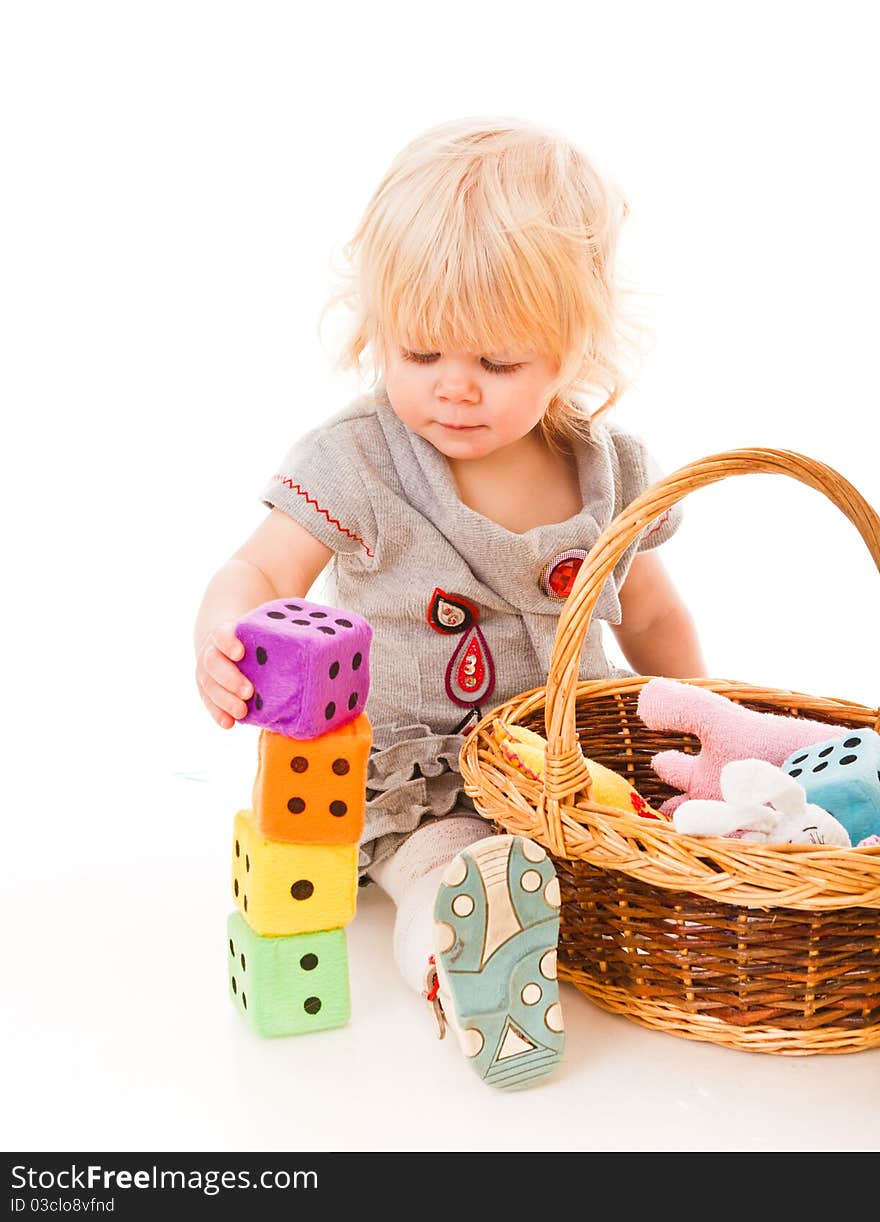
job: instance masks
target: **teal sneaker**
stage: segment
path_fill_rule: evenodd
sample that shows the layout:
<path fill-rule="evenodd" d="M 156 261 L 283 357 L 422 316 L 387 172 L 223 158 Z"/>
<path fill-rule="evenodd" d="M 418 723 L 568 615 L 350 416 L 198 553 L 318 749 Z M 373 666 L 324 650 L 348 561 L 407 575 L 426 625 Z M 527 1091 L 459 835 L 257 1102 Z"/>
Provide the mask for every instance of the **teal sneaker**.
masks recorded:
<path fill-rule="evenodd" d="M 502 1089 L 519 1089 L 550 1073 L 561 1058 L 565 1031 L 558 996 L 557 969 L 560 893 L 556 872 L 543 847 L 519 835 L 490 836 L 471 845 L 452 860 L 443 875 L 434 906 L 436 985 L 426 993 L 441 1015 L 455 1031 L 465 1056 L 484 1082 Z"/>

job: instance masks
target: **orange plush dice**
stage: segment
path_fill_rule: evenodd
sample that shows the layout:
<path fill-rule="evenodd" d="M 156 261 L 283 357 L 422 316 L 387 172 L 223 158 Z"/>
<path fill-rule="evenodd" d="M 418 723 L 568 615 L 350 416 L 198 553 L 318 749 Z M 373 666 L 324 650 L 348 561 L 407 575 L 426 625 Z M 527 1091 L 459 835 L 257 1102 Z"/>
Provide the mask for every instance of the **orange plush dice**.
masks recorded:
<path fill-rule="evenodd" d="M 265 729 L 260 732 L 257 773 L 253 793 L 253 809 L 257 827 L 263 836 L 273 841 L 304 844 L 353 844 L 359 841 L 364 825 L 367 765 L 372 738 L 371 725 L 363 713 L 354 720 L 319 737 L 307 740 L 293 739 Z"/>

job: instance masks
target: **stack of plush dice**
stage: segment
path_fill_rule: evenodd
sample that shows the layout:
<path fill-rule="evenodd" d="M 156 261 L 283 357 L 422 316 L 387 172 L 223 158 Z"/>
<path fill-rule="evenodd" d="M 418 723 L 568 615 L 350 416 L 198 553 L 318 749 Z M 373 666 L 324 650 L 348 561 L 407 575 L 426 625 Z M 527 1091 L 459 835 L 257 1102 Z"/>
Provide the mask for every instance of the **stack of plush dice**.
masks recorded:
<path fill-rule="evenodd" d="M 361 616 L 335 608 L 296 599 L 267 602 L 239 621 L 236 631 L 246 651 L 238 666 L 255 687 L 244 722 L 261 727 L 252 810 L 238 811 L 234 824 L 233 893 L 238 909 L 228 920 L 228 965 L 231 996 L 259 1033 L 267 1037 L 299 1034 L 345 1025 L 351 1012 L 345 928 L 356 909 L 358 844 L 364 823 L 367 763 L 372 739 L 370 723 L 363 711 L 368 695 L 371 628 Z"/>

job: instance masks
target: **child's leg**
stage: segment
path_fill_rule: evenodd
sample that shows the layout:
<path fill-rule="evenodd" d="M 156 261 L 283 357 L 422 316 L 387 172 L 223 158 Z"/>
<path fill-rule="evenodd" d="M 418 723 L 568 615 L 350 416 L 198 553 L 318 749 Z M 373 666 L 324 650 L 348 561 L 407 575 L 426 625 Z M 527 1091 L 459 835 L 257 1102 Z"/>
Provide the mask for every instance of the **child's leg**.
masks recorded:
<path fill-rule="evenodd" d="M 560 1060 L 564 1043 L 563 1024 L 558 997 L 556 965 L 560 899 L 559 885 L 553 865 L 542 846 L 520 836 L 494 836 L 483 819 L 449 817 L 422 825 L 394 855 L 371 867 L 369 873 L 398 905 L 394 931 L 394 954 L 404 979 L 416 991 L 436 999 L 473 1068 L 487 1083 L 507 1089 L 525 1086 L 549 1073 Z M 426 985 L 433 975 L 434 988 L 427 994 Z"/>
<path fill-rule="evenodd" d="M 450 861 L 467 846 L 491 834 L 491 826 L 481 817 L 451 815 L 444 818 L 424 823 L 410 836 L 395 853 L 370 867 L 369 875 L 393 900 L 397 908 L 393 938 L 394 956 L 404 980 L 417 992 L 423 993 L 430 957 L 434 952 L 434 903 L 444 870 Z"/>
<path fill-rule="evenodd" d="M 437 986 L 439 1003 L 473 1069 L 485 1082 L 503 1089 L 518 1089 L 546 1076 L 561 1059 L 564 1043 L 564 1028 L 557 986 L 557 944 L 559 935 L 560 887 L 553 864 L 542 845 L 521 836 L 506 834 L 486 838 L 464 849 L 443 871 L 434 906 Z"/>

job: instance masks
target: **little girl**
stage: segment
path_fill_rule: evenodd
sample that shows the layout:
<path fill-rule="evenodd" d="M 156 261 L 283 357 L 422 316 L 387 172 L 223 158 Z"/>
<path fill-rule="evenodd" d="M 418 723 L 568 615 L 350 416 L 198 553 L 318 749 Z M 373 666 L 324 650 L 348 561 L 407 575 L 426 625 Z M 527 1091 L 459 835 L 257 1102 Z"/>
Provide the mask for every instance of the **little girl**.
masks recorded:
<path fill-rule="evenodd" d="M 620 394 L 620 313 L 613 258 L 625 203 L 563 136 L 519 120 L 462 119 L 431 129 L 404 148 L 381 181 L 346 252 L 349 282 L 339 294 L 354 310 L 354 325 L 340 366 L 357 368 L 367 352 L 375 370 L 371 389 L 293 445 L 262 494 L 269 516 L 209 582 L 194 629 L 199 693 L 212 716 L 225 729 L 244 716 L 252 687 L 236 665 L 244 651 L 233 630 L 241 615 L 272 598 L 303 598 L 328 564 L 332 583 L 323 600 L 363 615 L 374 628 L 368 713 L 373 729 L 365 829 L 360 848 L 361 882 L 376 881 L 395 901 L 394 953 L 405 981 L 445 1011 L 467 1055 L 486 1081 L 522 1085 L 558 1061 L 562 1024 L 555 992 L 555 952 L 527 932 L 542 923 L 544 940 L 559 926 L 547 917 L 558 891 L 544 849 L 528 840 L 495 837 L 464 792 L 458 759 L 466 731 L 491 708 L 546 681 L 558 615 L 582 560 L 604 528 L 660 474 L 641 440 L 600 418 Z M 603 650 L 601 619 L 607 620 L 635 672 L 683 678 L 705 673 L 692 621 L 655 551 L 679 526 L 677 509 L 651 524 L 620 561 L 600 598 L 582 656 L 582 679 L 616 675 Z M 518 1020 L 487 1050 L 485 1024 L 462 1022 L 462 989 L 440 963 L 454 936 L 456 956 L 474 905 L 485 929 L 510 929 L 537 954 Z M 490 957 L 495 977 L 479 987 L 506 997 L 524 952 Z M 499 895 L 497 878 L 513 878 L 514 864 L 547 902 L 540 912 L 528 896 Z M 498 1076 L 498 1064 L 533 1046 L 551 1049 L 525 1072 Z M 586 397 L 599 395 L 601 405 L 589 415 Z M 544 1015 L 541 1032 L 529 1021 L 531 1012 Z"/>

